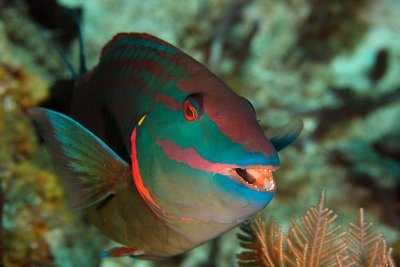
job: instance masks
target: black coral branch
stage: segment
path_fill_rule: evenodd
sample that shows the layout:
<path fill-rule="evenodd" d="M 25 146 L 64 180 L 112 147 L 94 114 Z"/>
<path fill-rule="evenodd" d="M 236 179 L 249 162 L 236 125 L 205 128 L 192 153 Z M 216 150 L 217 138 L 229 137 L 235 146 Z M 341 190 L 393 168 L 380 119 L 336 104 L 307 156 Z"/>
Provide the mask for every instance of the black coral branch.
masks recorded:
<path fill-rule="evenodd" d="M 340 225 L 335 225 L 336 214 L 325 206 L 325 196 L 322 192 L 318 206 L 312 207 L 300 218 L 300 222 L 292 221 L 287 235 L 284 235 L 275 220 L 270 220 L 266 225 L 261 218 L 257 218 L 251 222 L 247 222 L 241 226 L 242 232 L 237 235 L 244 252 L 237 255 L 239 266 L 246 266 L 313 267 L 326 266 L 330 267 L 387 266 L 395 266 L 391 254 L 391 249 L 387 247 L 383 235 L 372 229 L 372 224 L 364 222 L 364 215 L 361 209 L 359 224 L 350 223 L 347 231 L 342 231 Z"/>

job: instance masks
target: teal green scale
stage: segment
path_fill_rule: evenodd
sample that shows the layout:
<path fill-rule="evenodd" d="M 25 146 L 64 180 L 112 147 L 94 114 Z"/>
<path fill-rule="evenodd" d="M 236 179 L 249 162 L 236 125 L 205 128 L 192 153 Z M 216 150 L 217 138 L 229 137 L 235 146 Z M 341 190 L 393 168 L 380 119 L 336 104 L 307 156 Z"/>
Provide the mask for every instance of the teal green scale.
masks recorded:
<path fill-rule="evenodd" d="M 153 36 L 132 33 L 116 35 L 104 48 L 98 65 L 81 80 L 75 90 L 71 117 L 45 109 L 34 109 L 29 112 L 38 125 L 61 176 L 71 206 L 82 209 L 98 229 L 121 246 L 105 252 L 101 256 L 128 256 L 144 259 L 164 258 L 182 253 L 203 243 L 236 226 L 265 207 L 275 195 L 276 183 L 271 173 L 280 165 L 276 149 L 282 149 L 294 141 L 300 132 L 301 122 L 277 131 L 278 135 L 267 138 L 257 120 L 255 111 L 249 101 L 234 92 L 205 67 L 175 47 Z"/>
<path fill-rule="evenodd" d="M 89 116 L 90 114 L 97 113 L 104 117 L 103 113 L 108 113 L 117 125 L 126 148 L 130 151 L 129 140 L 132 129 L 141 116 L 149 111 L 155 103 L 154 98 L 156 94 L 164 94 L 176 99 L 181 99 L 185 97 L 176 87 L 177 80 L 188 76 L 183 67 L 177 65 L 175 57 L 178 51 L 159 43 L 145 41 L 140 38 L 121 38 L 117 37 L 103 49 L 99 64 L 90 74 L 90 79 L 85 79 L 75 91 L 76 99 L 72 111 L 72 117 L 78 120 L 104 140 L 107 139 L 107 122 L 99 121 L 98 117 Z M 153 71 L 155 67 L 162 70 L 161 76 Z M 87 98 L 92 98 L 93 103 L 87 104 Z"/>

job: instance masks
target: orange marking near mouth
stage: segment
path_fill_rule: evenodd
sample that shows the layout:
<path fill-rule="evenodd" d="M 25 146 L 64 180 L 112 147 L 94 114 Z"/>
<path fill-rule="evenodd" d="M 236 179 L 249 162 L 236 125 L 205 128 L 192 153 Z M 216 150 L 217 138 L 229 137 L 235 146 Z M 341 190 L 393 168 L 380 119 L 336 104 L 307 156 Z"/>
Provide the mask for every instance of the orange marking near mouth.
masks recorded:
<path fill-rule="evenodd" d="M 140 256 L 144 254 L 144 252 L 139 249 L 134 248 L 122 247 L 118 247 L 120 248 L 115 248 L 108 252 L 104 253 L 103 253 L 105 257 L 114 257 L 131 256 L 136 257 Z"/>

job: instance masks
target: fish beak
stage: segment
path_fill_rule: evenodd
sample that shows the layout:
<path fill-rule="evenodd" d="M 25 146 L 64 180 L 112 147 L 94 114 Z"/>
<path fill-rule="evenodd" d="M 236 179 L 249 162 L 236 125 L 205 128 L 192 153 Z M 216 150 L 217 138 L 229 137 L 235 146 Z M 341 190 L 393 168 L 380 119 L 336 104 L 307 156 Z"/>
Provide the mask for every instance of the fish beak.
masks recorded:
<path fill-rule="evenodd" d="M 223 171 L 221 174 L 228 176 L 232 179 L 243 184 L 248 187 L 252 189 L 264 192 L 274 192 L 276 189 L 276 184 L 275 180 L 273 176 L 273 172 L 279 167 L 271 166 L 249 166 L 247 167 L 243 167 L 233 168 Z"/>

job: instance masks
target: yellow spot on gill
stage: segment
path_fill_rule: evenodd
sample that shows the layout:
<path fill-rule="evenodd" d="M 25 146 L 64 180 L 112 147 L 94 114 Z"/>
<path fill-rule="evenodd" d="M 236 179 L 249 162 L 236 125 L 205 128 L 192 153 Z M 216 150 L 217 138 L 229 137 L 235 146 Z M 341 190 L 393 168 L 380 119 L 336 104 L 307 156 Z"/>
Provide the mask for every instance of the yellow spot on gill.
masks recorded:
<path fill-rule="evenodd" d="M 145 115 L 139 120 L 138 125 L 138 126 L 142 126 L 141 125 L 144 121 L 146 117 L 146 115 Z"/>

